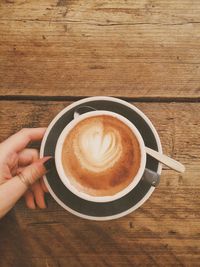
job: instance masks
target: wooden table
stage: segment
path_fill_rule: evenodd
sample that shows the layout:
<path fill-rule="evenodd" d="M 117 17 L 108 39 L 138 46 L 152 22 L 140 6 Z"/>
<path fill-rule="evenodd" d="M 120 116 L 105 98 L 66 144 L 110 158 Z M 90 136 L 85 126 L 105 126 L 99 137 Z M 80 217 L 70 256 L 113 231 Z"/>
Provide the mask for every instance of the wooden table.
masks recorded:
<path fill-rule="evenodd" d="M 0 223 L 0 267 L 15 267 L 32 266 L 36 267 L 123 266 L 199 266 L 200 262 L 200 121 L 200 0 L 135 0 L 80 1 L 70 0 L 43 0 L 39 1 L 9 0 L 1 0 L 0 5 L 0 139 L 2 140 L 23 127 L 47 126 L 59 111 L 74 101 L 87 96 L 102 95 L 110 95 L 125 99 L 140 108 L 153 122 L 161 138 L 164 152 L 185 164 L 187 171 L 182 175 L 167 169 L 163 170 L 160 184 L 148 201 L 134 213 L 115 221 L 101 222 L 87 221 L 74 216 L 64 210 L 48 194 L 47 198 L 48 209 L 31 211 L 26 208 L 22 199 L 15 207 Z"/>

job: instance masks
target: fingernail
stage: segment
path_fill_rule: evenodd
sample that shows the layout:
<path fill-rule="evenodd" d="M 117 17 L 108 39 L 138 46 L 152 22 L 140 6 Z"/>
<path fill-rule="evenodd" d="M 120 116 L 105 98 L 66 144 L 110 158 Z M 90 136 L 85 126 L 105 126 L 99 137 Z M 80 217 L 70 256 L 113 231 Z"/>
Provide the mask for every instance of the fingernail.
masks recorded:
<path fill-rule="evenodd" d="M 46 208 L 48 208 L 48 205 L 46 196 L 44 197 L 45 201 Z"/>
<path fill-rule="evenodd" d="M 49 171 L 55 167 L 55 161 L 53 157 L 50 158 L 45 162 L 43 164 L 47 172 L 48 171 Z"/>

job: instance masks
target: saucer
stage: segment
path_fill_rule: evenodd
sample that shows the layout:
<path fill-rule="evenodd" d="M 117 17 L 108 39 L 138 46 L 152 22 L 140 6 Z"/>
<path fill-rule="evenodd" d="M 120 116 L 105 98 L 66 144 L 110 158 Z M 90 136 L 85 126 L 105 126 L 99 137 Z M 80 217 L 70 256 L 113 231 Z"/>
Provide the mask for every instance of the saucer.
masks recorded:
<path fill-rule="evenodd" d="M 126 215 L 137 209 L 139 207 L 150 197 L 155 188 L 143 180 L 141 179 L 135 188 L 127 194 L 119 199 L 108 202 L 94 202 L 88 201 L 77 196 L 65 187 L 58 174 L 55 167 L 51 172 L 47 173 L 44 179 L 46 185 L 50 193 L 59 205 L 73 214 L 85 219 L 96 220 L 109 220 L 118 218 Z M 62 131 L 69 122 L 73 120 L 74 113 L 77 108 L 83 106 L 89 106 L 99 110 L 105 110 L 115 112 L 125 117 L 136 126 L 143 138 L 145 145 L 157 151 L 162 152 L 161 142 L 157 132 L 151 122 L 146 116 L 146 115 L 133 105 L 118 98 L 97 96 L 98 97 L 90 97 L 77 101 L 63 109 L 53 120 L 48 127 L 41 144 L 40 157 L 49 156 L 55 157 L 55 150 L 57 141 Z M 156 172 L 160 175 L 161 174 L 162 166 L 158 161 L 148 155 L 147 154 L 146 168 Z"/>

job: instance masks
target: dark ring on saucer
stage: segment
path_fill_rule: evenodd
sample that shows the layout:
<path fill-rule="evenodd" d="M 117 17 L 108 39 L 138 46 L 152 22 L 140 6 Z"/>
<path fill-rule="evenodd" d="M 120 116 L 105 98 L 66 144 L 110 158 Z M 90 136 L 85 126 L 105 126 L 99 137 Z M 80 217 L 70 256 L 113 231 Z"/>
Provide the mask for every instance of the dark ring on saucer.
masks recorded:
<path fill-rule="evenodd" d="M 102 217 L 113 216 L 125 212 L 130 209 L 140 201 L 141 201 L 151 188 L 151 185 L 142 180 L 126 195 L 116 200 L 109 202 L 93 202 L 85 200 L 77 196 L 67 189 L 60 179 L 55 167 L 52 171 L 46 174 L 46 178 L 49 186 L 59 200 L 72 210 L 84 215 L 94 217 Z M 115 112 L 127 118 L 136 126 L 143 138 L 145 145 L 153 149 L 158 151 L 157 141 L 151 128 L 142 116 L 133 109 L 121 103 L 110 100 L 92 100 L 78 105 L 66 111 L 55 123 L 50 130 L 45 143 L 43 156 L 55 156 L 55 150 L 57 141 L 62 131 L 65 127 L 73 118 L 75 109 L 81 106 L 87 105 L 99 110 L 105 110 Z M 158 169 L 159 163 L 154 158 L 147 156 L 146 168 L 156 172 Z"/>

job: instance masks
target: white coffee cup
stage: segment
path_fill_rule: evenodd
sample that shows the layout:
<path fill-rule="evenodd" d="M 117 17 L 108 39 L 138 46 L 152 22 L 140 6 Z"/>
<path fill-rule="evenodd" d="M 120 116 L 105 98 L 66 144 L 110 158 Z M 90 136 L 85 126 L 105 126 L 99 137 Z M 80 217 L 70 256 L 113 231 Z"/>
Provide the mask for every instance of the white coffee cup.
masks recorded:
<path fill-rule="evenodd" d="M 139 182 L 143 175 L 145 169 L 146 163 L 146 154 L 144 142 L 142 137 L 137 129 L 128 119 L 117 113 L 109 111 L 99 110 L 97 111 L 91 111 L 81 115 L 76 118 L 66 125 L 59 137 L 56 146 L 55 155 L 55 159 L 57 171 L 61 180 L 66 187 L 73 193 L 79 197 L 86 200 L 96 202 L 108 202 L 113 201 L 122 197 L 130 192 Z M 95 116 L 100 116 L 102 115 L 108 115 L 118 119 L 119 120 L 129 127 L 129 128 L 137 138 L 140 148 L 141 156 L 139 169 L 131 183 L 125 188 L 121 191 L 113 195 L 109 196 L 93 196 L 79 190 L 75 186 L 71 184 L 68 178 L 65 173 L 62 163 L 62 150 L 63 144 L 66 138 L 69 133 L 78 123 L 87 118 Z"/>

